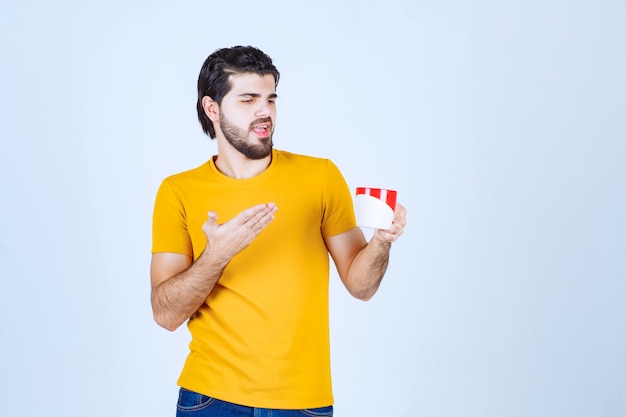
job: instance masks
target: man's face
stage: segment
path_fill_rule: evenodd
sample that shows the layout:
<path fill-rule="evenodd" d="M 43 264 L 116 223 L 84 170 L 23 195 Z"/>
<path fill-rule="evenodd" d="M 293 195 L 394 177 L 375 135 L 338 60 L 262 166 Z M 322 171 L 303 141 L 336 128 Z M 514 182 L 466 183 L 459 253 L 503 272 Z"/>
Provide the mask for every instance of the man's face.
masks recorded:
<path fill-rule="evenodd" d="M 219 111 L 219 127 L 227 141 L 238 151 L 251 159 L 261 159 L 270 155 L 273 145 L 272 138 L 276 116 L 276 102 L 275 81 L 272 75 L 261 76 L 256 74 L 235 74 L 230 77 L 232 88 L 223 98 Z"/>

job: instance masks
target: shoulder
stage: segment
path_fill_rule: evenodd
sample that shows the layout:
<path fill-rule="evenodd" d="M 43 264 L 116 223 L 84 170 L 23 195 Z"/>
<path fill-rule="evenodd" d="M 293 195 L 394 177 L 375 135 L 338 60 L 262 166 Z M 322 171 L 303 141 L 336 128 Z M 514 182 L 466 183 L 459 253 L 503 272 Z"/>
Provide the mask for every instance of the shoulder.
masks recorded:
<path fill-rule="evenodd" d="M 330 159 L 321 157 L 299 154 L 281 150 L 277 150 L 276 155 L 280 165 L 288 165 L 311 168 L 312 169 L 316 169 L 327 170 L 330 166 L 335 168 L 335 164 Z"/>
<path fill-rule="evenodd" d="M 178 184 L 185 183 L 199 179 L 205 178 L 210 175 L 211 170 L 209 161 L 208 161 L 197 167 L 167 176 L 163 181 L 173 185 Z"/>
<path fill-rule="evenodd" d="M 330 191 L 342 193 L 347 189 L 346 181 L 338 167 L 330 159 L 292 153 L 283 151 L 279 151 L 277 154 L 278 161 L 277 168 L 283 181 L 287 181 L 297 187 L 318 187 L 321 192 L 326 193 Z"/>
<path fill-rule="evenodd" d="M 198 167 L 170 175 L 161 180 L 157 193 L 157 199 L 182 200 L 185 196 L 190 197 L 204 184 L 206 184 L 211 175 L 211 170 L 208 161 Z"/>

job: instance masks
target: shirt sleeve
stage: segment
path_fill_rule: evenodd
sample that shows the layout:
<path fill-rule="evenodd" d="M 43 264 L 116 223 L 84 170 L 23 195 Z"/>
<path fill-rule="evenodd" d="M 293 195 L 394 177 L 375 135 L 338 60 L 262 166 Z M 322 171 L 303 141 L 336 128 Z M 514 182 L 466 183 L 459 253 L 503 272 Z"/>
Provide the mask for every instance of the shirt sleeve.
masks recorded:
<path fill-rule="evenodd" d="M 326 237 L 337 235 L 343 233 L 356 227 L 356 223 L 351 192 L 343 176 L 337 167 L 332 161 L 328 160 L 324 188 L 324 209 L 322 225 L 322 234 Z"/>
<path fill-rule="evenodd" d="M 154 207 L 152 231 L 152 253 L 167 252 L 178 253 L 193 256 L 193 251 L 191 239 L 188 232 L 185 209 L 184 205 L 180 198 L 172 187 L 167 178 L 161 184 L 158 190 Z"/>

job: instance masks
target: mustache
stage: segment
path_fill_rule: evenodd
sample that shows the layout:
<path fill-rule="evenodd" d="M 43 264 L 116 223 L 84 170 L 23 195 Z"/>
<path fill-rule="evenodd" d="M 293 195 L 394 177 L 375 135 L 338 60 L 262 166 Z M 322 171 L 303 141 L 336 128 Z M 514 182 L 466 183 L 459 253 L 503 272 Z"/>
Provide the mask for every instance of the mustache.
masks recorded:
<path fill-rule="evenodd" d="M 261 118 L 257 119 L 250 124 L 250 128 L 251 130 L 253 126 L 263 123 L 269 123 L 270 127 L 273 127 L 273 123 L 271 118 L 267 117 L 265 118 Z"/>

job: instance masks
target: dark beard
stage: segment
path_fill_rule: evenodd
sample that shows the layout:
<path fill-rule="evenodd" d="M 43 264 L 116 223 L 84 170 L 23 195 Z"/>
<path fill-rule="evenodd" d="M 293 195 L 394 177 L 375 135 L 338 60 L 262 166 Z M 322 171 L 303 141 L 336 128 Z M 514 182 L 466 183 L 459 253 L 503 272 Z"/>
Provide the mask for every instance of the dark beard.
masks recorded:
<path fill-rule="evenodd" d="M 228 142 L 238 151 L 250 159 L 255 160 L 263 159 L 271 154 L 273 146 L 272 133 L 266 138 L 259 138 L 259 144 L 252 144 L 248 142 L 248 132 L 245 132 L 229 122 L 220 109 L 220 125 L 223 133 Z M 264 122 L 272 123 L 270 118 L 266 118 L 256 120 L 250 125 L 252 125 Z"/>

